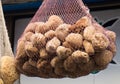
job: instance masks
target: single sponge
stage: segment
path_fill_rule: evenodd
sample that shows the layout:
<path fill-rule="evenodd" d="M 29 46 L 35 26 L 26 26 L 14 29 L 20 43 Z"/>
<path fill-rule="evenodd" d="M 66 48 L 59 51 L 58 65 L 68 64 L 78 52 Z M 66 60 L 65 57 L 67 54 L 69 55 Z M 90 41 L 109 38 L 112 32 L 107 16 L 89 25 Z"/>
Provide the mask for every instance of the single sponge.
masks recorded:
<path fill-rule="evenodd" d="M 0 84 L 4 84 L 4 83 L 2 79 L 0 79 Z"/>
<path fill-rule="evenodd" d="M 19 80 L 20 75 L 17 71 L 16 69 L 14 57 L 8 56 L 3 56 L 0 60 L 0 68 L 1 78 L 3 79 L 4 83 L 5 84 L 13 84 L 15 80 L 16 81 L 18 78 Z"/>

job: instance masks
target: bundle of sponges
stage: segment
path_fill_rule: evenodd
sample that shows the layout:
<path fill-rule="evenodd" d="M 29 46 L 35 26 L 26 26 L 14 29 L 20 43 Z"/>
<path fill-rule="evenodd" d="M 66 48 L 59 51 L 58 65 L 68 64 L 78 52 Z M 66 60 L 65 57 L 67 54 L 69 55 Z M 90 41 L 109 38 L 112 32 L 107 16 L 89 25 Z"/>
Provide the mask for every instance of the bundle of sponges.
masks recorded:
<path fill-rule="evenodd" d="M 115 40 L 117 35 L 113 32 L 105 29 L 100 26 L 99 24 L 91 22 L 91 20 L 86 16 L 85 16 L 80 19 L 74 24 L 66 24 L 59 16 L 53 15 L 49 17 L 48 21 L 44 22 L 34 22 L 29 24 L 21 37 L 18 41 L 16 57 L 16 64 L 17 68 L 21 73 L 26 75 L 29 76 L 34 76 L 46 78 L 56 78 L 69 77 L 74 78 L 87 75 L 93 71 L 98 71 L 102 70 L 106 68 L 113 58 L 116 51 Z"/>
<path fill-rule="evenodd" d="M 0 84 L 13 84 L 18 78 L 19 80 L 20 75 L 16 69 L 15 62 L 15 61 L 14 57 L 8 56 L 2 56 L 0 59 L 0 76 L 1 80 L 0 78 Z"/>

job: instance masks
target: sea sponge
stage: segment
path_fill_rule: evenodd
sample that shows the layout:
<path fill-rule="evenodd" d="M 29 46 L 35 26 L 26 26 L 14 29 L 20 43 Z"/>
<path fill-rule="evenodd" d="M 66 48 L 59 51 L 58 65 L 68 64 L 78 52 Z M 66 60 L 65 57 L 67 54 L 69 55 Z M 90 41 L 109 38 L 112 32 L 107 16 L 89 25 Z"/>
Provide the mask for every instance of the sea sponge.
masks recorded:
<path fill-rule="evenodd" d="M 52 67 L 58 66 L 57 65 L 58 61 L 59 63 L 59 58 L 57 56 L 53 58 L 50 63 Z"/>
<path fill-rule="evenodd" d="M 86 27 L 90 25 L 91 25 L 91 19 L 90 21 L 89 17 L 85 16 L 81 18 L 74 24 L 78 24 L 85 28 Z"/>
<path fill-rule="evenodd" d="M 63 77 L 65 77 L 67 74 L 67 72 L 64 68 L 62 64 L 62 67 L 57 66 L 57 68 L 56 66 L 54 70 L 55 74 L 62 76 Z"/>
<path fill-rule="evenodd" d="M 56 36 L 55 33 L 55 31 L 51 30 L 50 30 L 45 33 L 45 37 L 47 40 L 51 40 L 52 38 Z"/>
<path fill-rule="evenodd" d="M 58 22 L 60 24 L 64 23 L 63 22 L 62 18 L 57 15 L 51 15 L 48 19 L 49 22 L 53 21 L 57 23 Z"/>
<path fill-rule="evenodd" d="M 109 39 L 113 42 L 115 42 L 116 38 L 116 36 L 115 32 L 109 30 L 105 32 Z"/>
<path fill-rule="evenodd" d="M 63 42 L 62 46 L 70 49 L 73 51 L 74 51 L 74 47 L 70 45 L 70 42 L 69 44 L 66 40 L 65 42 Z"/>
<path fill-rule="evenodd" d="M 47 24 L 43 22 L 36 22 L 33 24 L 36 24 L 35 33 L 39 33 L 43 34 L 49 30 L 49 28 Z"/>
<path fill-rule="evenodd" d="M 91 22 L 87 16 L 83 16 L 85 17 L 80 18 L 77 22 L 70 27 L 69 28 L 69 32 L 76 33 L 77 33 L 83 34 L 84 29 L 91 24 Z"/>
<path fill-rule="evenodd" d="M 37 63 L 38 59 L 34 59 L 36 58 L 32 59 L 34 58 L 30 58 L 28 61 L 29 64 L 35 67 L 37 66 Z"/>
<path fill-rule="evenodd" d="M 72 78 L 77 78 L 83 76 L 89 75 L 90 73 L 83 71 L 82 71 L 78 68 L 77 70 L 73 72 L 69 72 L 67 76 L 67 77 Z"/>
<path fill-rule="evenodd" d="M 18 41 L 16 57 L 15 63 L 17 68 L 19 72 L 28 76 L 35 76 L 45 78 L 60 78 L 67 77 L 74 78 L 87 75 L 92 72 L 102 70 L 106 68 L 111 60 L 112 60 L 116 52 L 116 44 L 115 46 L 116 35 L 115 33 L 106 29 L 105 29 L 94 21 L 90 19 L 90 17 L 85 16 L 81 18 L 73 24 L 65 23 L 63 22 L 62 18 L 56 15 L 53 15 L 49 17 L 49 19 L 45 22 L 32 22 L 28 25 L 20 39 Z"/>
<path fill-rule="evenodd" d="M 27 57 L 20 57 L 19 59 L 15 59 L 15 64 L 18 71 L 19 69 L 19 72 L 23 73 L 21 74 L 25 74 L 25 73 L 22 68 L 24 63 L 29 60 L 29 58 L 26 54 L 25 56 Z"/>
<path fill-rule="evenodd" d="M 72 54 L 72 50 L 70 48 L 66 48 L 62 46 L 59 46 L 56 51 L 57 54 L 60 59 L 65 59 Z"/>
<path fill-rule="evenodd" d="M 84 39 L 85 39 L 89 41 L 93 40 L 91 39 L 93 35 L 96 31 L 94 26 L 90 25 L 92 26 L 89 26 L 85 28 L 83 33 Z"/>
<path fill-rule="evenodd" d="M 86 53 L 82 51 L 78 50 L 76 52 L 75 50 L 72 54 L 72 57 L 75 62 L 78 63 L 87 63 L 89 60 L 89 55 Z"/>
<path fill-rule="evenodd" d="M 83 38 L 81 34 L 71 33 L 65 38 L 66 42 L 67 42 L 72 46 L 75 48 L 80 48 L 81 47 L 83 42 Z"/>
<path fill-rule="evenodd" d="M 0 84 L 4 84 L 3 80 L 0 78 Z"/>
<path fill-rule="evenodd" d="M 56 37 L 62 41 L 65 41 L 66 36 L 69 34 L 69 27 L 72 25 L 68 24 L 62 24 L 58 26 L 55 31 Z"/>
<path fill-rule="evenodd" d="M 62 77 L 65 77 L 66 73 L 66 72 L 63 65 L 64 62 L 65 61 L 61 59 L 57 56 L 55 56 L 51 61 L 50 63 L 53 68 L 54 66 L 54 72 L 57 76 L 58 75 Z"/>
<path fill-rule="evenodd" d="M 17 41 L 20 43 L 17 45 L 17 51 L 16 55 L 17 55 L 16 59 L 24 58 L 26 56 L 25 47 L 25 41 L 21 40 Z"/>
<path fill-rule="evenodd" d="M 95 64 L 94 71 L 98 71 L 106 69 L 108 65 L 99 65 Z"/>
<path fill-rule="evenodd" d="M 53 70 L 51 65 L 50 64 L 47 60 L 42 60 L 41 62 L 41 60 L 37 62 L 37 66 L 39 73 L 40 76 L 44 76 L 46 78 L 50 77 L 49 74 L 52 73 Z"/>
<path fill-rule="evenodd" d="M 38 73 L 37 68 L 31 65 L 30 65 L 28 61 L 26 61 L 22 67 L 22 69 L 23 69 L 25 73 L 23 73 L 29 76 L 33 76 L 38 75 L 39 71 Z"/>
<path fill-rule="evenodd" d="M 88 55 L 92 55 L 96 52 L 95 51 L 92 45 L 89 41 L 85 40 L 83 41 L 83 45 L 85 49 L 86 53 L 90 54 Z"/>
<path fill-rule="evenodd" d="M 108 38 L 102 33 L 95 33 L 93 36 L 91 41 L 94 48 L 94 49 L 99 51 L 104 50 L 109 46 L 110 42 Z"/>
<path fill-rule="evenodd" d="M 45 46 L 46 44 L 46 39 L 44 35 L 40 33 L 36 33 L 32 35 L 31 38 L 30 38 L 33 45 L 34 46 L 38 48 L 39 49 Z"/>
<path fill-rule="evenodd" d="M 65 70 L 71 72 L 75 72 L 77 68 L 77 65 L 72 56 L 69 56 L 64 62 L 64 66 Z"/>
<path fill-rule="evenodd" d="M 111 42 L 109 46 L 108 47 L 109 50 L 115 55 L 117 50 L 116 46 L 114 42 Z"/>
<path fill-rule="evenodd" d="M 79 65 L 78 66 L 82 73 L 83 72 L 89 73 L 93 71 L 95 66 L 95 63 L 93 59 L 88 59 L 90 60 L 86 63 L 79 63 Z"/>
<path fill-rule="evenodd" d="M 59 16 L 55 15 L 51 15 L 46 23 L 48 25 L 49 29 L 54 30 L 61 24 L 63 24 L 63 21 Z"/>
<path fill-rule="evenodd" d="M 40 49 L 39 53 L 41 58 L 46 59 L 48 59 L 50 57 L 48 53 L 45 48 L 41 48 L 43 49 Z"/>
<path fill-rule="evenodd" d="M 63 61 L 64 60 L 62 60 L 57 56 L 55 56 L 51 61 L 50 63 L 52 67 L 58 67 L 56 66 L 63 67 L 61 65 Z"/>
<path fill-rule="evenodd" d="M 54 38 L 47 42 L 46 46 L 46 50 L 51 53 L 55 53 L 58 46 L 60 46 L 60 42 L 61 43 L 59 39 L 56 37 L 54 37 Z"/>
<path fill-rule="evenodd" d="M 13 84 L 16 80 L 20 78 L 20 74 L 19 73 L 16 69 L 16 67 L 14 57 L 8 56 L 3 56 L 0 60 L 0 71 L 1 75 L 0 73 L 2 80 L 3 78 L 4 84 Z"/>
<path fill-rule="evenodd" d="M 35 33 L 32 32 L 28 32 L 24 34 L 25 39 L 28 41 L 30 41 L 30 37 Z"/>
<path fill-rule="evenodd" d="M 25 51 L 28 57 L 32 58 L 36 58 L 34 57 L 39 58 L 39 52 L 37 48 L 33 46 L 31 42 L 27 42 L 25 46 Z"/>
<path fill-rule="evenodd" d="M 113 56 L 112 52 L 108 50 L 104 50 L 104 51 L 96 53 L 94 57 L 95 63 L 100 66 L 108 65 L 112 60 Z"/>
<path fill-rule="evenodd" d="M 68 77 L 73 78 L 81 77 L 82 76 L 89 75 L 94 69 L 95 64 L 93 59 L 91 59 L 86 63 L 80 63 L 78 64 L 77 62 L 77 67 L 75 71 L 74 72 L 70 72 L 66 73 L 68 74 Z"/>

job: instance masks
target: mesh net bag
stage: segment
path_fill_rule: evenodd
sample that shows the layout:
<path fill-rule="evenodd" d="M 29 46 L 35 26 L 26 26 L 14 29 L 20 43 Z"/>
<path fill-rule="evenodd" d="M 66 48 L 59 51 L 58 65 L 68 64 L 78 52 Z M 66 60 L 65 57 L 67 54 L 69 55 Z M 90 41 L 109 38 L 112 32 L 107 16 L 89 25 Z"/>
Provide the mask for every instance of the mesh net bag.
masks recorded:
<path fill-rule="evenodd" d="M 92 72 L 95 71 L 99 71 L 105 69 L 114 57 L 116 50 L 115 42 L 116 38 L 116 34 L 112 31 L 105 29 L 95 21 L 92 17 L 89 12 L 89 9 L 83 4 L 82 0 L 44 0 L 43 3 L 34 16 L 28 25 L 25 29 L 21 37 L 18 41 L 17 47 L 16 58 L 16 66 L 19 71 L 23 74 L 27 75 L 28 76 L 33 76 L 45 78 L 60 78 L 67 77 L 74 78 L 87 75 Z"/>
<path fill-rule="evenodd" d="M 8 32 L 6 27 L 5 22 L 3 11 L 1 0 L 0 1 L 0 84 L 14 84 L 12 83 L 17 84 L 21 84 L 17 81 L 15 80 L 18 80 L 20 77 L 20 75 L 15 66 L 16 66 L 15 63 L 14 55 L 13 54 L 9 39 Z"/>

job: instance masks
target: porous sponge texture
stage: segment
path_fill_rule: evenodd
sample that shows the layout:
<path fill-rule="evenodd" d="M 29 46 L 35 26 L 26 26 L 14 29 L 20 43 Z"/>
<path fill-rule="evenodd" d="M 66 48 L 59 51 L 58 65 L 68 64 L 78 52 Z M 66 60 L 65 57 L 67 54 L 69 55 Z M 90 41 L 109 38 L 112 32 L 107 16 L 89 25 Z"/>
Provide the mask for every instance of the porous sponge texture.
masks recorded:
<path fill-rule="evenodd" d="M 28 25 L 20 39 L 18 41 L 16 56 L 16 65 L 19 72 L 28 76 L 35 76 L 45 78 L 60 78 L 67 77 L 74 78 L 87 75 L 93 71 L 98 70 L 96 71 L 102 70 L 106 68 L 113 58 L 116 51 L 115 38 L 116 40 L 116 34 L 112 31 L 105 29 L 98 24 L 94 23 L 92 23 L 89 17 L 85 16 L 81 18 L 73 24 L 68 24 L 63 21 L 62 18 L 56 15 L 53 15 L 49 17 L 49 19 L 45 22 L 33 22 L 29 24 Z"/>

